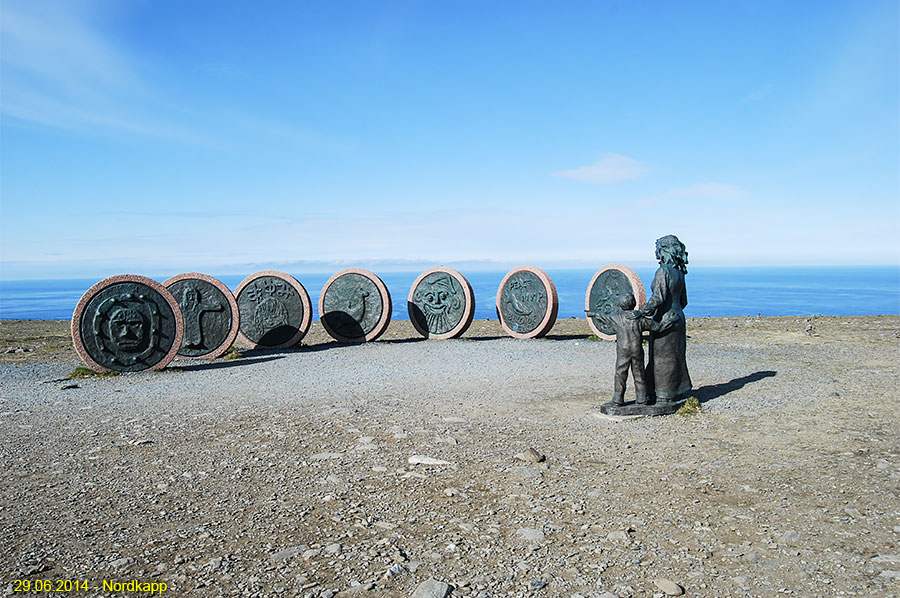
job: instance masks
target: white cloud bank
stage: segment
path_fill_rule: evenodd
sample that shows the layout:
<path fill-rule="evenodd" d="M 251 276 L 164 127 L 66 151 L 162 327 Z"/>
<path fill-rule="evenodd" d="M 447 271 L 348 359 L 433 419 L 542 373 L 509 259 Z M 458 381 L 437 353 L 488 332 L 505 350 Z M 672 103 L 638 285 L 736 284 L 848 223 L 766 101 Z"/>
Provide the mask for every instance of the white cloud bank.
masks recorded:
<path fill-rule="evenodd" d="M 637 178 L 647 171 L 647 167 L 639 161 L 620 154 L 606 153 L 594 164 L 569 170 L 556 171 L 553 176 L 586 182 L 607 184 L 619 181 Z"/>

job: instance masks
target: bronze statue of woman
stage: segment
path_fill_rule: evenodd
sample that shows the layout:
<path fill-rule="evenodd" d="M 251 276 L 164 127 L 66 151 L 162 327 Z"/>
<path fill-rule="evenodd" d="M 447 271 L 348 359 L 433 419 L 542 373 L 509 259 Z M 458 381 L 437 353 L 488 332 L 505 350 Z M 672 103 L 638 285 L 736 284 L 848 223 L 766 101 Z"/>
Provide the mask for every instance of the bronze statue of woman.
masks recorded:
<path fill-rule="evenodd" d="M 666 235 L 656 241 L 656 256 L 660 264 L 652 283 L 652 296 L 640 310 L 645 315 L 658 322 L 667 316 L 674 320 L 674 325 L 663 332 L 652 332 L 650 337 L 646 375 L 647 389 L 653 391 L 657 401 L 670 402 L 686 398 L 693 388 L 686 362 L 686 328 L 683 310 L 687 303 L 685 281 L 688 259 L 684 244 L 674 235 Z"/>

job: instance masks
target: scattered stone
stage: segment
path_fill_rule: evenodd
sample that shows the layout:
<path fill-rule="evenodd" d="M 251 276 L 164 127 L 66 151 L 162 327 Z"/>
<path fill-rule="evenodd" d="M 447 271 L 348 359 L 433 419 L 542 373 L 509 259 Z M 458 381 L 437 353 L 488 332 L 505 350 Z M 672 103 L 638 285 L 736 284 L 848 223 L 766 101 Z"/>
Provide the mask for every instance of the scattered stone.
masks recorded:
<path fill-rule="evenodd" d="M 26 576 L 34 575 L 46 571 L 53 569 L 49 564 L 43 563 L 27 563 L 20 568 L 21 573 Z"/>
<path fill-rule="evenodd" d="M 518 528 L 515 533 L 519 538 L 529 542 L 543 542 L 546 536 L 542 530 L 535 528 Z"/>
<path fill-rule="evenodd" d="M 309 459 L 316 461 L 321 461 L 331 459 L 336 459 L 342 457 L 342 453 L 334 452 L 322 452 L 310 456 Z"/>
<path fill-rule="evenodd" d="M 212 570 L 220 568 L 223 562 L 223 557 L 214 557 L 207 563 L 207 567 Z"/>
<path fill-rule="evenodd" d="M 375 588 L 375 583 L 358 583 L 358 584 L 346 589 L 342 591 L 337 594 L 337 598 L 353 596 L 357 596 Z"/>
<path fill-rule="evenodd" d="M 779 541 L 784 542 L 794 542 L 800 540 L 800 535 L 797 531 L 793 530 L 786 530 L 778 537 Z"/>
<path fill-rule="evenodd" d="M 448 584 L 438 581 L 432 578 L 425 581 L 418 585 L 412 595 L 412 598 L 446 598 L 449 594 L 452 588 Z"/>
<path fill-rule="evenodd" d="M 110 562 L 109 565 L 114 568 L 118 568 L 126 566 L 133 562 L 133 559 L 127 557 L 123 557 Z"/>
<path fill-rule="evenodd" d="M 514 473 L 520 476 L 527 478 L 540 478 L 543 474 L 538 470 L 534 468 L 526 467 L 515 468 Z"/>
<path fill-rule="evenodd" d="M 527 450 L 516 454 L 514 458 L 521 461 L 532 463 L 539 463 L 545 461 L 545 456 L 533 448 L 528 448 Z"/>
<path fill-rule="evenodd" d="M 420 455 L 414 455 L 408 458 L 408 463 L 412 465 L 422 465 L 433 466 L 450 465 L 450 462 L 426 456 Z"/>
<path fill-rule="evenodd" d="M 548 585 L 548 583 L 542 579 L 535 579 L 530 581 L 529 586 L 529 591 L 536 591 L 542 589 Z"/>
<path fill-rule="evenodd" d="M 406 572 L 406 567 L 401 564 L 396 564 L 388 569 L 385 573 L 383 577 L 386 579 L 390 579 L 394 577 L 398 576 Z"/>
<path fill-rule="evenodd" d="M 684 588 L 678 584 L 665 578 L 658 578 L 654 580 L 654 584 L 665 593 L 670 596 L 679 596 L 684 594 Z"/>
<path fill-rule="evenodd" d="M 342 545 L 338 543 L 331 543 L 325 547 L 325 554 L 339 554 L 342 550 Z"/>
<path fill-rule="evenodd" d="M 631 541 L 630 530 L 620 530 L 608 533 L 607 540 L 612 541 L 622 541 L 626 542 Z"/>

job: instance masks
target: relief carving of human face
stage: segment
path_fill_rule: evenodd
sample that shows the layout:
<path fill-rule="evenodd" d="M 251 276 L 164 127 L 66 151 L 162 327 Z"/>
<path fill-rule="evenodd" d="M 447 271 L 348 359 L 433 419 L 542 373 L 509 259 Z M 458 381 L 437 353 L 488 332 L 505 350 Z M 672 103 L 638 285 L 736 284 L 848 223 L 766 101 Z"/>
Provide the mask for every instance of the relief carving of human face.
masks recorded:
<path fill-rule="evenodd" d="M 120 308 L 113 311 L 109 318 L 109 339 L 116 347 L 125 352 L 132 352 L 139 351 L 145 340 L 146 324 L 142 315 L 138 310 L 130 308 Z"/>
<path fill-rule="evenodd" d="M 458 294 L 454 289 L 448 276 L 442 276 L 429 285 L 430 286 L 422 291 L 423 309 L 429 330 L 446 332 L 450 328 L 449 311 L 459 307 L 460 301 Z"/>

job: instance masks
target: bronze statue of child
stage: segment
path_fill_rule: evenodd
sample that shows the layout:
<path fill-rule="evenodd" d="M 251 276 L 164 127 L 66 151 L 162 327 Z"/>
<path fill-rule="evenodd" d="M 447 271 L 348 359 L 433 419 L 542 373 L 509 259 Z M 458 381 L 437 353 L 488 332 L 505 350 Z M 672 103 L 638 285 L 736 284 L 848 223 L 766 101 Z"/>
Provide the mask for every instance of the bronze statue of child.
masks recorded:
<path fill-rule="evenodd" d="M 615 405 L 624 405 L 624 396 L 629 367 L 631 370 L 635 388 L 636 400 L 637 404 L 648 404 L 651 399 L 645 384 L 645 375 L 644 352 L 642 344 L 642 332 L 648 330 L 652 332 L 661 332 L 673 326 L 676 319 L 672 317 L 664 317 L 661 322 L 656 322 L 638 311 L 633 311 L 636 304 L 634 295 L 629 292 L 620 297 L 619 305 L 621 311 L 605 314 L 587 312 L 588 316 L 598 319 L 612 327 L 616 334 L 616 362 L 613 397 L 611 402 Z"/>

